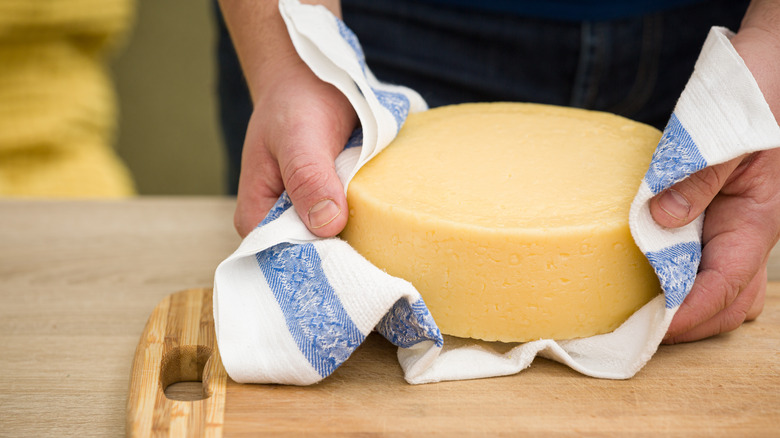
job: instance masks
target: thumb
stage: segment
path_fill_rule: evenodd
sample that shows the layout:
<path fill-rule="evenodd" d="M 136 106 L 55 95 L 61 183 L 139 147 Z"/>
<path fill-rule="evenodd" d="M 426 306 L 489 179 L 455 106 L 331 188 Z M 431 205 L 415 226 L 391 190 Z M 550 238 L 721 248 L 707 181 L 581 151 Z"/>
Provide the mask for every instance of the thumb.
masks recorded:
<path fill-rule="evenodd" d="M 308 229 L 314 234 L 320 237 L 331 237 L 337 235 L 346 225 L 348 213 L 346 198 L 343 185 L 337 175 L 335 167 L 335 158 L 340 147 L 314 147 L 306 146 L 294 148 L 285 148 L 285 152 L 278 156 L 282 179 L 287 192 L 299 216 Z"/>
<path fill-rule="evenodd" d="M 729 177 L 740 164 L 742 156 L 729 161 L 702 169 L 658 194 L 650 200 L 649 206 L 652 217 L 659 225 L 669 228 L 677 228 L 688 224 L 702 214 L 713 199 L 720 191 L 725 184 Z"/>

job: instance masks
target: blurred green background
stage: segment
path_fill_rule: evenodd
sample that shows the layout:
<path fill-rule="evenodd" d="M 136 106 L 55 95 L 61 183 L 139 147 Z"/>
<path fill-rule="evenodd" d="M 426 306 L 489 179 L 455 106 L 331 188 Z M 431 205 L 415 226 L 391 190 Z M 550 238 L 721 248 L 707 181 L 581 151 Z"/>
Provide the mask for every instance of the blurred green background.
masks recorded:
<path fill-rule="evenodd" d="M 182 194 L 187 195 L 211 195 L 224 193 L 224 155 L 217 117 L 215 71 L 215 30 L 213 4 L 210 0 L 137 0 L 136 5 L 137 14 L 134 25 L 125 45 L 112 62 L 114 77 L 119 97 L 120 118 L 117 145 L 118 152 L 133 173 L 139 194 L 146 195 Z"/>

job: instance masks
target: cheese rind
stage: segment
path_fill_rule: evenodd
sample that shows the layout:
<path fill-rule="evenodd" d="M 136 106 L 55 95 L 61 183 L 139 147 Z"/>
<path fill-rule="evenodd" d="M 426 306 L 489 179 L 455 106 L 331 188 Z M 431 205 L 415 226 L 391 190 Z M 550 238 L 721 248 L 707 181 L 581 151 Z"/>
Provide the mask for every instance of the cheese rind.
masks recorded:
<path fill-rule="evenodd" d="M 632 240 L 628 224 L 628 209 L 661 134 L 654 128 L 606 113 L 542 105 L 513 103 L 489 103 L 442 107 L 411 115 L 393 142 L 360 170 L 348 187 L 347 197 L 351 216 L 341 236 L 366 258 L 390 274 L 410 281 L 420 292 L 443 334 L 501 341 L 526 341 L 543 338 L 564 339 L 590 336 L 611 331 L 661 291 L 655 273 Z"/>

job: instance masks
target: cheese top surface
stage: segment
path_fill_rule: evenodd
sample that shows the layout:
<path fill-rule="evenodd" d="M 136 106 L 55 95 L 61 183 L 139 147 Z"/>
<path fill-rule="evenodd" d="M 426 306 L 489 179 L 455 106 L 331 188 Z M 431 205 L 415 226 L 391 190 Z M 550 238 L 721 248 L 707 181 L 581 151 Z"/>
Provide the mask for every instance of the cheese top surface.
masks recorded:
<path fill-rule="evenodd" d="M 540 338 L 565 339 L 590 336 L 614 330 L 634 312 L 661 292 L 657 277 L 631 237 L 627 218 L 630 206 L 661 134 L 654 128 L 610 114 L 534 104 L 492 103 L 449 106 L 411 115 L 392 143 L 359 171 L 348 187 L 349 221 L 341 236 L 366 258 L 390 274 L 410 281 L 419 291 L 441 331 L 450 335 L 502 341 L 527 341 Z"/>
<path fill-rule="evenodd" d="M 392 145 L 364 166 L 353 181 L 378 201 L 448 220 L 461 226 L 470 225 L 482 227 L 536 229 L 552 227 L 588 227 L 595 223 L 620 220 L 627 216 L 631 201 L 652 155 L 652 144 L 657 144 L 660 134 L 655 128 L 610 114 L 570 108 L 518 103 L 491 103 L 454 105 L 411 114 Z"/>

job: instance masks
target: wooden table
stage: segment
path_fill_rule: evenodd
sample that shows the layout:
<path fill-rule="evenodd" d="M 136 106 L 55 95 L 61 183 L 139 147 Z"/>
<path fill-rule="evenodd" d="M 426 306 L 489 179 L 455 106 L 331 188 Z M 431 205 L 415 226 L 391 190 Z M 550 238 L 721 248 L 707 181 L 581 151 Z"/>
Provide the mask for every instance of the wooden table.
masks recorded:
<path fill-rule="evenodd" d="M 240 243 L 232 227 L 233 200 L 225 198 L 142 198 L 126 201 L 0 201 L 0 347 L 0 436 L 122 436 L 125 429 L 125 411 L 133 354 L 146 321 L 155 305 L 168 295 L 182 289 L 211 286 L 216 265 Z M 702 404 L 711 398 L 719 398 L 714 405 L 687 407 L 701 410 L 699 418 L 705 432 L 711 419 L 731 418 L 739 425 L 743 407 L 729 401 L 728 391 L 746 392 L 767 402 L 756 415 L 775 420 L 778 429 L 762 431 L 769 435 L 780 436 L 780 395 L 771 391 L 780 380 L 780 341 L 751 346 L 751 355 L 730 358 L 733 368 L 709 370 L 707 362 L 678 372 L 691 375 L 689 390 L 702 392 Z M 652 395 L 629 391 L 620 394 L 634 394 L 620 412 L 606 412 L 600 404 L 619 383 L 585 378 L 557 364 L 542 360 L 529 371 L 529 389 L 542 387 L 549 375 L 558 385 L 594 385 L 593 398 L 581 402 L 576 414 L 582 427 L 591 418 L 614 415 L 640 419 L 652 414 L 643 408 L 671 393 L 662 379 L 653 380 L 658 387 Z M 770 286 L 765 314 L 757 321 L 730 335 L 722 336 L 704 347 L 728 341 L 741 333 L 772 333 L 775 340 L 780 329 L 780 283 Z M 452 389 L 464 386 L 457 383 L 414 387 L 398 382 L 398 392 L 410 395 L 426 393 L 418 402 L 464 397 Z M 337 388 L 344 383 L 338 377 L 311 391 L 319 408 L 345 402 L 325 395 L 325 388 Z M 673 364 L 675 355 L 697 344 L 680 347 L 663 347 L 658 359 Z M 285 410 L 307 409 L 294 403 L 294 397 L 306 388 L 291 388 L 287 406 L 266 407 Z M 729 372 L 740 377 L 755 376 L 755 385 L 732 385 Z M 771 264 L 771 279 L 780 280 L 780 258 L 775 250 Z M 776 365 L 758 370 L 754 364 L 757 356 Z M 548 426 L 537 422 L 531 428 L 542 433 Z M 485 388 L 501 383 L 501 379 L 493 379 Z M 637 432 L 652 435 L 656 431 L 643 429 Z M 655 379 L 652 368 L 644 376 Z M 485 390 L 475 397 L 490 397 Z M 669 424 L 660 424 L 662 430 L 669 431 Z M 391 363 L 386 366 L 391 371 L 398 367 Z M 552 431 L 561 425 L 548 424 Z M 552 399 L 558 397 L 547 387 Z M 483 425 L 479 430 L 493 430 Z"/>
<path fill-rule="evenodd" d="M 168 294 L 191 287 L 212 287 L 216 265 L 236 248 L 240 240 L 232 227 L 234 200 L 193 198 L 144 198 L 135 200 L 111 202 L 42 202 L 0 201 L 0 346 L 0 436 L 90 436 L 113 437 L 124 435 L 126 403 L 133 357 L 140 335 L 152 309 Z"/>

